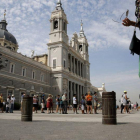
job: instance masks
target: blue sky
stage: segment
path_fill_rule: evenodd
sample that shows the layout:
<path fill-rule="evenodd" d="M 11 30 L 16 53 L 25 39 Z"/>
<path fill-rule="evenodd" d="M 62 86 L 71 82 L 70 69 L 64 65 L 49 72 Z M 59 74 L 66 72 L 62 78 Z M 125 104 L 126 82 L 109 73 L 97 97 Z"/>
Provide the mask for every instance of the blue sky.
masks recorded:
<path fill-rule="evenodd" d="M 129 47 L 131 39 L 133 34 L 134 28 L 132 27 L 125 27 L 118 23 L 112 21 L 112 19 L 119 21 L 120 16 L 129 8 L 129 17 L 132 21 L 136 19 L 134 15 L 135 10 L 135 6 L 134 1 L 130 0 L 120 0 L 122 1 L 114 0 L 62 0 L 63 7 L 67 16 L 69 22 L 68 29 L 68 33 L 70 40 L 74 32 L 79 33 L 80 29 L 80 22 L 82 18 L 84 25 L 84 30 L 89 43 L 89 51 L 91 67 L 91 81 L 94 86 L 101 87 L 101 83 L 105 83 L 107 91 L 115 91 L 117 95 L 117 99 L 119 99 L 123 93 L 124 89 L 128 91 L 128 97 L 134 102 L 138 101 L 140 105 L 140 99 L 137 98 L 140 93 L 140 80 L 138 76 L 139 59 L 137 55 L 134 56 L 130 55 Z M 3 12 L 6 8 L 7 12 L 6 18 L 8 23 L 8 29 L 17 39 L 19 46 L 19 51 L 28 56 L 32 55 L 31 54 L 31 50 L 35 50 L 35 54 L 40 54 L 47 53 L 47 44 L 49 39 L 50 25 L 49 18 L 50 20 L 51 13 L 54 9 L 56 5 L 57 0 L 1 0 L 0 11 L 0 19 L 4 18 L 3 17 Z M 140 33 L 137 28 L 137 35 L 140 39 Z"/>

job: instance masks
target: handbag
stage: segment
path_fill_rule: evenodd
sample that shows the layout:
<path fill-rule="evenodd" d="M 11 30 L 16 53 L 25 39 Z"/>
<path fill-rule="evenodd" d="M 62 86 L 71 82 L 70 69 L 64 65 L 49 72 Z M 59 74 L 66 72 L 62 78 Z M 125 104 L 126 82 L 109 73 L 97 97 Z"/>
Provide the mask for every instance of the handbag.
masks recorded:
<path fill-rule="evenodd" d="M 134 53 L 137 53 L 135 54 L 140 55 L 140 41 L 136 36 L 136 30 L 134 30 L 134 32 L 131 42 L 129 49 L 131 50 L 131 54 L 134 55 Z"/>

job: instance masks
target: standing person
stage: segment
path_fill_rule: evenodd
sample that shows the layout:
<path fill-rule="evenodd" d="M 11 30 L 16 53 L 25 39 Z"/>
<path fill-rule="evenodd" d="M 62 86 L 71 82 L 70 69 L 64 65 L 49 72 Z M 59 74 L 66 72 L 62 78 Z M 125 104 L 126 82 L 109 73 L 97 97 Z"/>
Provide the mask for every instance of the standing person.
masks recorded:
<path fill-rule="evenodd" d="M 131 101 L 129 101 L 129 109 L 130 111 L 132 107 L 131 106 Z"/>
<path fill-rule="evenodd" d="M 132 102 L 131 105 L 132 110 L 133 112 L 134 105 Z"/>
<path fill-rule="evenodd" d="M 10 113 L 13 113 L 14 105 L 14 100 L 11 96 L 11 104 Z"/>
<path fill-rule="evenodd" d="M 85 108 L 85 98 L 86 97 L 82 96 L 81 105 L 82 114 L 85 114 L 84 110 Z"/>
<path fill-rule="evenodd" d="M 45 104 L 44 99 L 42 97 L 41 104 L 41 113 L 46 113 L 44 112 Z"/>
<path fill-rule="evenodd" d="M 85 105 L 86 115 L 87 113 L 87 101 L 86 99 L 85 101 Z M 88 94 L 86 92 L 85 96 L 85 100 L 86 98 L 86 97 Z"/>
<path fill-rule="evenodd" d="M 67 111 L 67 104 L 68 106 L 67 97 L 67 93 L 66 93 L 62 96 L 63 106 L 63 114 L 68 114 Z"/>
<path fill-rule="evenodd" d="M 76 94 L 74 94 L 73 101 L 73 112 L 76 114 L 78 114 L 77 109 L 77 103 Z"/>
<path fill-rule="evenodd" d="M 14 94 L 13 93 L 11 99 L 13 102 L 13 111 L 14 109 L 14 103 L 16 99 L 15 98 Z"/>
<path fill-rule="evenodd" d="M 25 95 L 25 93 L 21 93 L 21 112 L 22 110 L 22 106 L 23 98 Z"/>
<path fill-rule="evenodd" d="M 123 99 L 124 99 L 122 94 L 121 103 L 121 115 L 124 108 L 123 101 Z"/>
<path fill-rule="evenodd" d="M 138 103 L 136 101 L 136 107 L 137 111 L 139 111 L 138 108 Z"/>
<path fill-rule="evenodd" d="M 95 92 L 93 97 L 94 99 L 94 113 L 97 114 L 98 114 L 97 111 L 97 103 L 98 105 L 97 101 L 98 101 L 97 97 L 97 93 Z"/>
<path fill-rule="evenodd" d="M 37 114 L 37 103 L 38 101 L 36 95 L 34 95 L 33 100 L 33 113 L 35 113 L 36 112 Z"/>
<path fill-rule="evenodd" d="M 60 95 L 57 95 L 56 102 L 56 112 L 57 114 L 59 109 L 60 103 L 60 99 L 59 101 Z"/>
<path fill-rule="evenodd" d="M 123 98 L 123 103 L 124 109 L 124 113 L 126 113 L 127 109 L 127 91 L 124 91 Z"/>
<path fill-rule="evenodd" d="M 0 97 L 0 107 L 2 111 L 3 114 L 3 94 L 1 94 Z"/>
<path fill-rule="evenodd" d="M 39 103 L 39 99 L 38 95 L 36 95 L 37 103 L 37 107 L 36 107 L 38 111 Z"/>
<path fill-rule="evenodd" d="M 60 105 L 59 103 L 60 115 L 61 113 L 61 109 L 63 113 L 63 104 L 62 97 L 59 97 Z M 63 97 L 63 94 L 62 95 Z"/>
<path fill-rule="evenodd" d="M 46 98 L 47 105 L 46 103 L 47 110 L 47 114 L 48 114 L 52 113 L 50 112 L 51 108 L 51 95 L 49 93 L 47 100 Z"/>
<path fill-rule="evenodd" d="M 9 113 L 10 99 L 10 96 L 7 97 L 6 108 L 6 113 Z"/>
<path fill-rule="evenodd" d="M 51 106 L 50 111 L 52 110 L 52 114 L 53 112 L 54 114 L 53 109 L 53 95 L 51 95 L 50 98 L 51 99 L 50 102 Z M 51 112 L 50 112 L 50 113 L 51 113 Z"/>
<path fill-rule="evenodd" d="M 92 97 L 90 93 L 90 92 L 89 90 L 87 97 L 86 95 L 87 107 L 87 112 L 89 115 L 89 108 L 91 110 L 91 114 L 93 114 L 92 107 Z"/>

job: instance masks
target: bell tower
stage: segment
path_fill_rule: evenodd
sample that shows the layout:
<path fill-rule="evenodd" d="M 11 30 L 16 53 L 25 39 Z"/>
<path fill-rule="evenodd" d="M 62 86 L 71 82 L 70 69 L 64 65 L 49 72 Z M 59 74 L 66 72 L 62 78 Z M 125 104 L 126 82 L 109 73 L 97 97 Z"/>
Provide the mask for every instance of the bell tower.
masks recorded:
<path fill-rule="evenodd" d="M 83 57 L 85 61 L 84 68 L 84 70 L 85 74 L 84 74 L 86 79 L 89 81 L 90 81 L 90 67 L 89 58 L 88 47 L 89 47 L 87 39 L 84 33 L 83 24 L 82 19 L 81 21 L 81 27 L 78 40 L 80 44 L 80 48 L 79 46 L 80 50 L 82 47 L 83 53 Z"/>
<path fill-rule="evenodd" d="M 58 71 L 63 69 L 67 69 L 68 67 L 68 51 L 69 41 L 67 33 L 67 23 L 68 25 L 67 17 L 62 6 L 61 0 L 58 0 L 57 4 L 56 5 L 55 9 L 51 14 L 50 24 L 51 26 L 49 37 L 48 49 L 48 67 L 49 65 L 52 69 L 52 71 Z"/>
<path fill-rule="evenodd" d="M 51 25 L 50 36 L 49 43 L 57 42 L 59 41 L 63 41 L 68 44 L 68 40 L 67 29 L 67 23 L 68 25 L 67 17 L 62 7 L 62 5 L 61 0 L 58 0 L 55 10 L 52 12 L 50 21 Z"/>

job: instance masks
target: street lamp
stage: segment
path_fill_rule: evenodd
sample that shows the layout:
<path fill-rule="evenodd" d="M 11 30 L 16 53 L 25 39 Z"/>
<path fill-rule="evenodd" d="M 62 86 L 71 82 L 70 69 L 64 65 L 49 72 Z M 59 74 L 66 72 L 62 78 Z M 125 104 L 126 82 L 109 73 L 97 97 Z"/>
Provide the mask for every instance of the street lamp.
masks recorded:
<path fill-rule="evenodd" d="M 7 66 L 8 60 L 6 58 L 5 61 L 3 62 L 3 60 L 2 60 L 2 54 L 0 54 L 0 70 L 4 68 Z M 3 64 L 4 63 L 4 64 Z"/>

